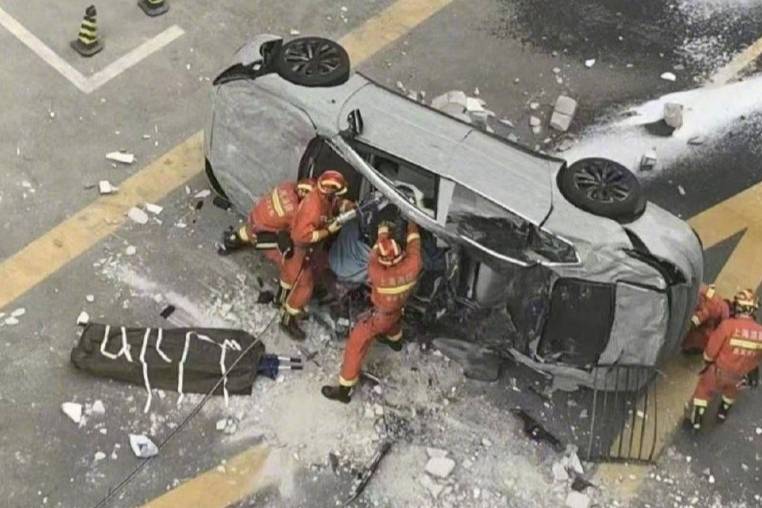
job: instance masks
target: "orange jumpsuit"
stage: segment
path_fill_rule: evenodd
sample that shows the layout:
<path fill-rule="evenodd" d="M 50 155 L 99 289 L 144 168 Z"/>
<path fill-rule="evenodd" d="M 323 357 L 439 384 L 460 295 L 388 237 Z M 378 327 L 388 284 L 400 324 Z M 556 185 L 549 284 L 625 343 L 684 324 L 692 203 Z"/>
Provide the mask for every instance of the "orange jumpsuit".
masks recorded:
<path fill-rule="evenodd" d="M 299 315 L 311 298 L 315 282 L 315 275 L 326 265 L 325 254 L 321 250 L 321 241 L 331 235 L 326 228 L 329 222 L 336 214 L 347 210 L 355 205 L 350 201 L 339 199 L 315 189 L 308 194 L 300 203 L 291 223 L 291 238 L 294 244 L 294 253 L 290 258 L 284 260 L 281 267 L 280 282 L 282 287 L 290 292 L 284 304 L 285 311 L 292 316 Z"/>
<path fill-rule="evenodd" d="M 710 337 L 703 358 L 708 362 L 712 362 L 702 373 L 694 393 L 694 407 L 706 407 L 717 392 L 722 392 L 723 400 L 729 405 L 733 403 L 738 391 L 737 385 L 747 374 L 759 366 L 762 355 L 762 325 L 758 324 L 750 316 L 741 316 L 723 321 Z"/>
<path fill-rule="evenodd" d="M 683 341 L 682 347 L 683 351 L 704 350 L 711 334 L 719 325 L 722 322 L 730 317 L 730 307 L 727 301 L 722 298 L 715 290 L 714 287 L 702 285 L 700 290 L 698 303 L 692 319 L 693 325 L 687 334 Z"/>
<path fill-rule="evenodd" d="M 422 267 L 421 242 L 417 226 L 411 223 L 408 227 L 405 254 L 401 261 L 392 266 L 386 266 L 379 262 L 377 252 L 372 251 L 369 259 L 368 274 L 372 292 L 371 299 L 374 307 L 359 320 L 350 333 L 345 349 L 339 380 L 342 386 L 352 386 L 357 383 L 363 361 L 374 339 L 380 335 L 386 335 L 392 342 L 402 339 L 401 319 L 404 307 L 415 286 Z"/>
<path fill-rule="evenodd" d="M 289 230 L 299 204 L 299 199 L 297 191 L 297 183 L 293 181 L 287 181 L 280 184 L 257 202 L 250 212 L 247 225 L 247 232 L 252 239 L 261 234 L 261 241 L 256 243 L 255 247 L 260 250 L 264 250 L 267 258 L 276 263 L 280 263 L 281 255 L 273 238 L 267 237 L 261 233 L 275 233 Z"/>

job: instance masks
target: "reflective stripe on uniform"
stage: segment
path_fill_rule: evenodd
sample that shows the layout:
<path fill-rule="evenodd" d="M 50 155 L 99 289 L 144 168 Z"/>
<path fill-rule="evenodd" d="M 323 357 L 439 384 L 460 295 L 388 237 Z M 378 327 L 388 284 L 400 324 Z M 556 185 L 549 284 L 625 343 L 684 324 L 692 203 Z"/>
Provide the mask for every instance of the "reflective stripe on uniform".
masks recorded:
<path fill-rule="evenodd" d="M 729 346 L 750 350 L 762 350 L 762 342 L 740 339 L 736 338 L 732 338 L 729 342 Z"/>
<path fill-rule="evenodd" d="M 398 333 L 391 335 L 387 335 L 387 339 L 392 342 L 397 342 L 402 339 L 403 333 L 401 329 Z"/>
<path fill-rule="evenodd" d="M 340 376 L 339 377 L 339 384 L 342 386 L 347 387 L 351 387 L 357 384 L 359 378 L 356 378 L 352 380 L 347 380 Z"/>
<path fill-rule="evenodd" d="M 390 295 L 394 295 L 403 293 L 411 289 L 418 281 L 414 280 L 406 284 L 398 286 L 386 287 L 377 287 L 376 289 L 379 294 Z"/>
<path fill-rule="evenodd" d="M 293 285 L 289 284 L 282 280 L 280 280 L 280 285 L 283 289 L 288 290 L 292 289 Z"/>
<path fill-rule="evenodd" d="M 715 294 L 715 292 L 716 292 L 714 287 L 709 287 L 706 292 L 705 296 L 707 299 L 711 299 Z"/>
<path fill-rule="evenodd" d="M 700 407 L 705 408 L 708 406 L 708 402 L 707 400 L 699 399 L 695 398 L 693 401 L 693 405 L 697 407 Z"/>
<path fill-rule="evenodd" d="M 412 233 L 407 236 L 407 242 L 409 243 L 415 240 L 420 240 L 420 234 L 418 233 Z"/>
<path fill-rule="evenodd" d="M 277 187 L 272 193 L 272 202 L 274 209 L 276 213 L 279 217 L 283 217 L 285 214 L 280 198 Z"/>
<path fill-rule="evenodd" d="M 288 305 L 288 303 L 284 303 L 284 309 L 289 315 L 294 316 L 301 314 L 301 310 L 299 309 L 294 308 Z"/>
<path fill-rule="evenodd" d="M 730 405 L 734 404 L 735 400 L 736 399 L 731 399 L 724 396 L 722 396 L 722 400 L 725 404 Z"/>

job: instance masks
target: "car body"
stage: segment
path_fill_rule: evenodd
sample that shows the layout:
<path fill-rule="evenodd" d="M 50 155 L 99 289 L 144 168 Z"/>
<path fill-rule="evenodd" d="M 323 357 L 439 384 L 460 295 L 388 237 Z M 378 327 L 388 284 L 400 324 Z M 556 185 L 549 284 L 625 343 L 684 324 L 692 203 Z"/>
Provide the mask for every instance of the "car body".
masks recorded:
<path fill-rule="evenodd" d="M 537 153 L 386 89 L 356 72 L 339 85 L 321 87 L 296 85 L 273 72 L 216 85 L 212 93 L 212 110 L 205 141 L 207 172 L 214 187 L 243 212 L 281 180 L 306 176 L 322 157 L 324 165 L 340 165 L 356 193 L 379 190 L 408 218 L 436 237 L 438 246 L 457 253 L 457 297 L 479 308 L 506 308 L 516 330 L 503 347 L 525 364 L 584 385 L 592 385 L 602 366 L 622 365 L 656 366 L 675 350 L 686 331 L 703 275 L 702 249 L 697 236 L 686 223 L 650 202 L 632 220 L 622 221 L 595 215 L 571 203 L 558 188 L 557 177 L 567 168 L 564 160 Z M 402 179 L 421 190 L 428 206 L 413 206 L 373 164 L 381 159 L 395 160 Z M 275 35 L 262 35 L 239 50 L 233 62 L 247 65 L 262 58 L 264 45 L 282 41 Z M 349 116 L 354 113 L 363 120 L 361 129 Z"/>

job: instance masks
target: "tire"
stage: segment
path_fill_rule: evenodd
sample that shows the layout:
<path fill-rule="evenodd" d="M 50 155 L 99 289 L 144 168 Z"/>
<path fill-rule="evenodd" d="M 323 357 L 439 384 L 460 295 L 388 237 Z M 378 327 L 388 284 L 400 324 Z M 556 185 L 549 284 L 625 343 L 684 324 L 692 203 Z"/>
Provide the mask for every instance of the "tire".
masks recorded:
<path fill-rule="evenodd" d="M 302 37 L 290 41 L 284 44 L 275 59 L 274 64 L 275 71 L 283 78 L 292 83 L 303 86 L 312 87 L 327 87 L 340 85 L 348 80 L 350 73 L 350 62 L 348 53 L 341 45 L 329 39 L 318 37 Z"/>
<path fill-rule="evenodd" d="M 560 191 L 565 198 L 576 206 L 592 214 L 612 219 L 623 223 L 630 222 L 638 218 L 645 211 L 646 202 L 642 189 L 635 175 L 622 165 L 611 160 L 600 158 L 588 158 L 577 161 L 570 166 L 564 166 L 557 176 L 557 183 Z"/>
<path fill-rule="evenodd" d="M 229 201 L 229 199 L 219 183 L 215 175 L 214 174 L 212 166 L 209 160 L 205 158 L 205 172 L 210 185 L 215 193 Z"/>

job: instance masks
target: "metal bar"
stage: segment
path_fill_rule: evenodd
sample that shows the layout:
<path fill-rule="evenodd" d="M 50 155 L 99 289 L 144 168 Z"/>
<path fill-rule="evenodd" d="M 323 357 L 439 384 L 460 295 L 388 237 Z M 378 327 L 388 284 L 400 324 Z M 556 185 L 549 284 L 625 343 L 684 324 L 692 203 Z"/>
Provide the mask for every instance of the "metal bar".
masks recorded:
<path fill-rule="evenodd" d="M 608 413 L 607 413 L 609 398 L 609 394 L 607 389 L 604 389 L 604 399 L 602 415 L 605 417 Z M 610 449 L 607 447 L 607 451 L 599 450 L 599 456 L 604 457 L 608 457 Z M 607 388 L 608 374 L 611 370 L 610 366 L 607 370 L 607 374 L 604 378 L 604 388 Z"/>
<path fill-rule="evenodd" d="M 597 407 L 598 389 L 598 377 L 599 369 L 596 367 L 595 372 L 593 386 L 593 396 L 592 409 L 589 442 L 587 457 L 590 461 L 592 458 L 593 441 L 595 436 L 595 428 Z"/>
<path fill-rule="evenodd" d="M 630 433 L 630 438 L 628 454 L 629 457 L 632 457 L 633 453 L 633 449 L 634 437 L 637 419 L 638 399 L 638 390 L 629 391 L 631 394 L 632 411 L 633 411 L 632 415 Z M 632 368 L 627 367 L 627 376 L 628 390 L 630 386 L 630 373 Z M 639 368 L 636 372 L 638 375 L 635 381 L 639 381 L 639 375 L 640 371 Z"/>
<path fill-rule="evenodd" d="M 643 424 L 641 428 L 640 444 L 638 453 L 638 457 L 641 458 L 643 453 L 644 441 L 643 441 L 645 436 L 646 424 L 649 420 L 649 413 L 648 408 L 650 387 L 646 385 L 645 393 L 643 398 L 644 406 L 643 412 L 644 412 Z M 647 370 L 644 369 L 642 372 L 645 374 L 647 383 L 647 378 L 649 374 Z"/>
<path fill-rule="evenodd" d="M 652 445 L 648 460 L 653 462 L 654 454 L 656 449 L 656 445 L 658 425 L 658 408 L 657 401 L 658 403 L 658 398 L 655 386 L 654 387 L 654 395 L 653 399 L 654 411 L 653 410 L 654 420 Z"/>
<path fill-rule="evenodd" d="M 619 399 L 619 389 L 620 365 L 615 370 L 616 374 L 615 387 L 615 414 L 620 414 Z M 618 436 L 619 444 L 617 457 L 622 457 L 622 448 L 623 440 L 622 435 L 620 432 Z M 621 422 L 622 430 L 624 430 L 624 421 L 626 421 L 626 415 L 625 415 Z"/>

